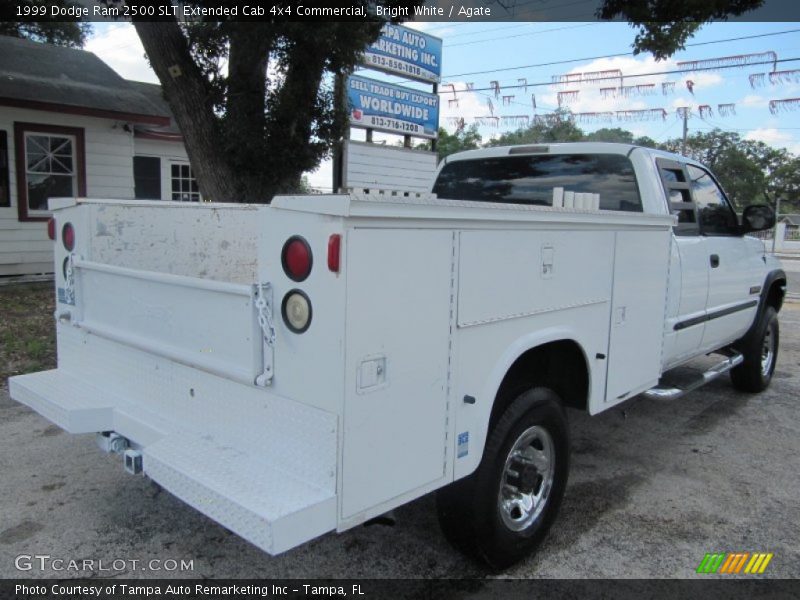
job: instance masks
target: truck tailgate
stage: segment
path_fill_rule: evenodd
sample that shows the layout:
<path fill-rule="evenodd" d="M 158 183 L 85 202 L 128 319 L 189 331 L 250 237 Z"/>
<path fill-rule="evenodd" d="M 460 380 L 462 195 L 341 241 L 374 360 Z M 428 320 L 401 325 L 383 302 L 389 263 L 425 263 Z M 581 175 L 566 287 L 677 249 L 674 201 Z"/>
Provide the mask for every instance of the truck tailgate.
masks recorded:
<path fill-rule="evenodd" d="M 263 369 L 262 338 L 254 305 L 255 286 L 156 272 L 139 270 L 80 260 L 74 263 L 76 306 L 70 318 L 73 325 L 86 331 L 226 377 L 245 383 L 252 383 Z"/>

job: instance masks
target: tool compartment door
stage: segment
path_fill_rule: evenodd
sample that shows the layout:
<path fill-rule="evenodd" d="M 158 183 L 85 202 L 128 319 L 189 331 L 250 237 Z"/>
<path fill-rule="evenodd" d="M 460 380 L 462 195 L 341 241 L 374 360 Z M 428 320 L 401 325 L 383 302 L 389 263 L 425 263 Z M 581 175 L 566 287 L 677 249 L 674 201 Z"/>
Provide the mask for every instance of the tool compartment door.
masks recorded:
<path fill-rule="evenodd" d="M 606 396 L 606 406 L 616 404 L 656 384 L 660 375 L 669 257 L 669 231 L 653 230 L 649 231 L 620 231 L 616 233 L 612 303 Z"/>
<path fill-rule="evenodd" d="M 447 413 L 448 372 L 452 292 L 453 235 L 451 231 L 427 230 L 353 229 L 347 235 L 347 311 L 345 396 L 341 490 L 341 517 L 349 519 L 444 477 Z"/>

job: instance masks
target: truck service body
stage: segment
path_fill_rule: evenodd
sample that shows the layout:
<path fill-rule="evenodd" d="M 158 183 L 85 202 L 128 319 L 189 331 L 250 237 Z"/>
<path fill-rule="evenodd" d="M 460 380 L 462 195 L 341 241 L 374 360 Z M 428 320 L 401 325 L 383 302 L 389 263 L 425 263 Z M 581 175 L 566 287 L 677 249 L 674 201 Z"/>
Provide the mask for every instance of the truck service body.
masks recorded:
<path fill-rule="evenodd" d="M 758 239 L 742 235 L 767 223 L 742 228 L 712 176 L 692 160 L 644 148 L 618 144 L 584 143 L 495 148 L 462 153 L 443 160 L 432 195 L 356 190 L 330 195 L 278 196 L 268 205 L 58 199 L 51 201 L 55 223 L 58 369 L 11 378 L 10 394 L 71 433 L 97 433 L 102 448 L 123 454 L 127 470 L 147 475 L 170 492 L 270 554 L 280 553 L 331 530 L 344 531 L 440 487 L 439 509 L 446 535 L 458 545 L 500 568 L 520 558 L 536 544 L 554 518 L 567 480 L 568 446 L 563 407 L 578 408 L 596 414 L 644 392 L 650 398 L 674 398 L 688 390 L 664 385 L 667 370 L 715 350 L 724 356 L 704 381 L 731 370 L 737 386 L 757 391 L 769 383 L 778 347 L 776 314 L 785 292 L 785 276 Z M 564 191 L 599 194 L 576 209 L 550 203 Z"/>

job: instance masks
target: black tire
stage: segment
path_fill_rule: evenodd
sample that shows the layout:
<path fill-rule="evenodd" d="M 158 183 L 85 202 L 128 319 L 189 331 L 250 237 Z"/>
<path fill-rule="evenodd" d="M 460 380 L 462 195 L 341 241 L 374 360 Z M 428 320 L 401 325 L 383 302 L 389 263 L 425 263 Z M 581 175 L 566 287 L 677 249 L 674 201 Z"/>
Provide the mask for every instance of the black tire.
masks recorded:
<path fill-rule="evenodd" d="M 744 362 L 730 371 L 733 386 L 742 391 L 757 393 L 766 389 L 771 381 L 777 361 L 779 345 L 779 327 L 776 309 L 768 305 L 763 311 L 755 328 L 744 338 L 737 343 L 736 348 L 744 355 Z"/>
<path fill-rule="evenodd" d="M 532 388 L 516 396 L 489 433 L 481 463 L 473 474 L 439 491 L 437 495 L 437 507 L 441 526 L 445 535 L 458 549 L 498 570 L 505 569 L 533 552 L 543 539 L 556 517 L 562 501 L 569 471 L 569 436 L 566 415 L 560 399 L 551 389 Z M 515 515 L 525 516 L 513 498 L 503 497 L 515 509 L 501 508 L 501 485 L 514 483 L 518 490 L 542 495 L 542 507 L 531 511 L 527 518 L 515 519 Z M 528 466 L 512 461 L 509 467 L 519 476 L 510 476 L 506 469 L 509 455 L 518 442 L 537 458 L 548 454 L 543 446 L 549 443 L 554 467 L 540 470 L 529 461 Z M 553 478 L 548 493 L 542 492 L 551 472 Z M 532 437 L 529 447 L 525 446 L 524 434 Z"/>

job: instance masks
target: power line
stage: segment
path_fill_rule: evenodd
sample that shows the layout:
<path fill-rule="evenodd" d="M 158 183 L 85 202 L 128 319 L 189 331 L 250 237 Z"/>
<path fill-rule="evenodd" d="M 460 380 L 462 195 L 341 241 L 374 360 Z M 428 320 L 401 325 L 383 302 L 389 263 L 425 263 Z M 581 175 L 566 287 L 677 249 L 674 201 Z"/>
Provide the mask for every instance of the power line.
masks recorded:
<path fill-rule="evenodd" d="M 599 25 L 602 23 L 586 23 L 584 24 L 547 29 L 526 33 L 507 36 L 503 36 L 499 38 L 491 38 L 480 40 L 476 40 L 452 44 L 444 44 L 444 48 L 448 49 L 454 47 L 470 45 L 493 41 L 500 39 L 509 39 L 513 38 L 524 37 L 546 33 L 593 26 Z"/>
<path fill-rule="evenodd" d="M 677 120 L 673 120 L 671 124 L 665 129 L 663 130 L 653 138 L 654 140 L 658 141 L 666 135 L 678 122 Z"/>
<path fill-rule="evenodd" d="M 565 64 L 609 58 L 623 57 L 634 55 L 631 51 L 618 53 L 588 57 L 569 59 L 558 61 L 493 69 L 481 71 L 445 75 L 444 78 L 450 78 L 495 73 Z M 691 47 L 760 38 L 800 32 L 800 28 L 794 29 L 748 36 L 742 36 L 711 41 L 686 44 L 686 47 Z M 495 39 L 504 39 L 502 36 Z"/>
<path fill-rule="evenodd" d="M 702 71 L 707 71 L 721 69 L 737 68 L 741 65 L 729 65 L 720 67 L 709 67 L 668 71 L 630 75 L 626 75 L 625 78 L 639 77 L 643 77 Z M 491 95 L 484 92 L 496 90 L 490 86 L 489 88 L 480 88 L 469 90 L 458 90 L 467 93 L 474 93 L 490 100 L 493 99 Z M 553 82 L 547 82 L 543 83 L 529 83 L 526 87 L 545 86 L 551 86 Z M 511 99 L 508 103 L 523 106 L 527 109 L 530 108 L 528 104 Z M 539 106 L 537 110 L 550 113 L 554 113 L 557 109 L 546 108 Z M 674 123 L 669 126 L 656 137 L 656 140 L 672 129 Z M 790 62 L 800 60 L 800 58 L 790 58 L 786 59 L 780 59 L 776 62 Z M 749 66 L 764 64 L 773 64 L 773 61 L 762 61 L 764 62 L 752 63 Z M 515 85 L 513 86 L 505 86 L 506 89 L 522 88 L 526 85 Z M 452 92 L 441 89 L 439 93 L 443 95 Z M 617 77 L 609 77 L 605 78 L 599 78 L 598 81 L 605 79 L 617 79 Z M 712 124 L 703 118 L 706 123 Z"/>
<path fill-rule="evenodd" d="M 493 28 L 491 29 L 462 33 L 457 34 L 449 36 L 450 39 L 460 37 L 485 34 L 494 31 L 513 29 L 516 29 L 524 27 L 528 27 L 533 23 L 523 23 L 509 26 Z"/>
<path fill-rule="evenodd" d="M 742 65 L 722 65 L 724 66 L 706 67 L 699 67 L 647 73 L 624 75 L 625 79 L 663 75 L 667 75 L 705 71 L 713 71 L 732 68 L 742 68 Z M 556 85 L 551 81 L 513 85 L 502 86 L 502 89 L 515 89 L 533 87 L 551 86 Z M 781 63 L 799 61 L 800 57 L 795 58 L 779 59 L 776 61 L 763 61 L 750 63 L 746 66 L 771 65 L 774 63 Z M 471 90 L 456 90 L 463 92 L 494 91 L 495 87 L 487 87 L 485 88 L 474 88 Z M 596 82 L 607 80 L 619 80 L 619 76 L 598 77 L 591 81 Z M 451 93 L 448 90 L 439 90 L 439 94 Z"/>

